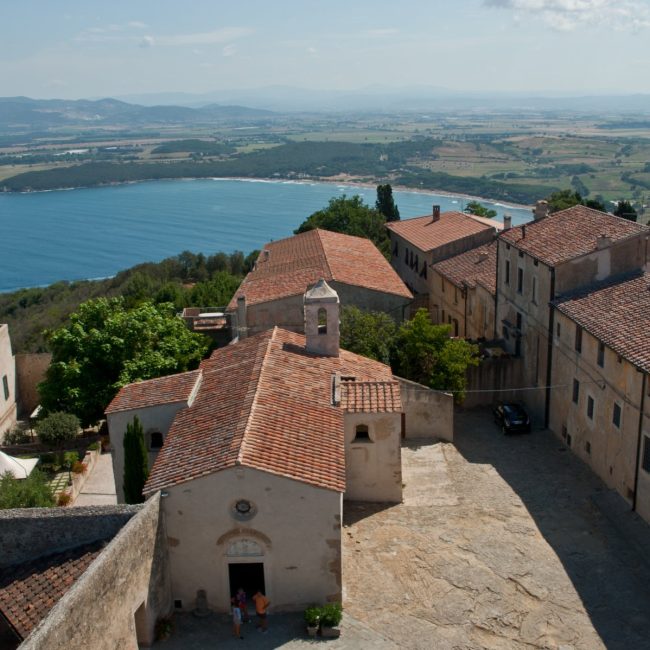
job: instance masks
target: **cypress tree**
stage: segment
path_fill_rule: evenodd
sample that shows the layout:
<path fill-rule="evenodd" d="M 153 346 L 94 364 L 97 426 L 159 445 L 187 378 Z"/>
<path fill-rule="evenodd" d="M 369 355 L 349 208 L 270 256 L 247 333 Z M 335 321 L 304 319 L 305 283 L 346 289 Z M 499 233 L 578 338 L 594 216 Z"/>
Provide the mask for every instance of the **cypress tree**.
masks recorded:
<path fill-rule="evenodd" d="M 143 428 L 137 416 L 135 416 L 132 423 L 128 423 L 123 441 L 124 453 L 124 467 L 123 486 L 126 503 L 131 504 L 140 503 L 144 501 L 142 490 L 149 475 L 147 453 L 145 445 Z"/>

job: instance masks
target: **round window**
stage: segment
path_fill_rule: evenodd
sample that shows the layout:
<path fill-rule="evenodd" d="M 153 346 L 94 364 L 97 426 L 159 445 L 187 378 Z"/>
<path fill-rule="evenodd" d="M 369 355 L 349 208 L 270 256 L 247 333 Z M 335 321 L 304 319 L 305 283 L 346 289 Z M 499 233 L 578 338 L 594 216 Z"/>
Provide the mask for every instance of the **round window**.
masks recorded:
<path fill-rule="evenodd" d="M 257 511 L 255 505 L 247 499 L 239 499 L 231 505 L 231 515 L 238 520 L 248 520 L 254 517 Z"/>
<path fill-rule="evenodd" d="M 243 515 L 247 514 L 251 511 L 252 507 L 250 502 L 246 500 L 240 500 L 236 503 L 235 507 L 238 513 Z"/>

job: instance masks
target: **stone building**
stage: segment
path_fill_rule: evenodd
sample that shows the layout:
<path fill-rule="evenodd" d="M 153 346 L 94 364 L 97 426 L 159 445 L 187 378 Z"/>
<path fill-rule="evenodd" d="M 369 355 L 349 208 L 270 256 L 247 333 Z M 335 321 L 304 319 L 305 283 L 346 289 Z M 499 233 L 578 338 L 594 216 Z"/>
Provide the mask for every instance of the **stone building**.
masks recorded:
<path fill-rule="evenodd" d="M 412 295 L 388 262 L 369 239 L 317 229 L 264 245 L 255 267 L 245 278 L 228 306 L 226 317 L 237 326 L 239 337 L 243 338 L 276 326 L 296 332 L 303 332 L 303 294 L 322 277 L 337 293 L 343 305 L 354 305 L 361 309 L 386 312 L 399 322 L 406 316 Z"/>
<path fill-rule="evenodd" d="M 451 324 L 453 335 L 475 340 L 482 339 L 492 340 L 495 336 L 494 328 L 496 281 L 496 240 L 432 265 L 430 272 L 431 276 L 431 292 L 429 298 L 429 310 L 434 324 Z"/>
<path fill-rule="evenodd" d="M 8 325 L 4 324 L 0 324 L 0 443 L 2 441 L 4 433 L 12 429 L 16 423 L 17 412 L 16 391 L 16 373 L 15 360 L 12 351 Z"/>
<path fill-rule="evenodd" d="M 205 590 L 209 608 L 227 612 L 230 594 L 241 585 L 249 592 L 262 588 L 278 610 L 298 609 L 310 603 L 341 599 L 341 518 L 343 498 L 369 501 L 400 502 L 402 486 L 400 445 L 402 436 L 423 435 L 451 438 L 452 397 L 413 385 L 404 387 L 386 365 L 339 349 L 338 331 L 339 305 L 337 293 L 322 280 L 303 296 L 305 336 L 275 327 L 218 350 L 194 372 L 170 378 L 167 385 L 158 380 L 124 386 L 107 411 L 117 485 L 121 484 L 122 442 L 126 424 L 136 415 L 163 440 L 144 491 L 148 496 L 160 491 L 168 536 L 173 597 L 178 609 L 192 608 L 199 590 Z"/>
<path fill-rule="evenodd" d="M 615 489 L 646 521 L 650 521 L 650 276 L 640 270 L 620 275 L 557 298 L 554 302 L 550 410 L 550 428 L 611 488 Z"/>
<path fill-rule="evenodd" d="M 501 224 L 494 220 L 478 217 L 457 211 L 440 212 L 440 206 L 434 205 L 431 215 L 387 223 L 387 227 L 391 243 L 391 264 L 410 290 L 416 294 L 425 296 L 435 293 L 436 289 L 430 274 L 430 268 L 432 264 L 493 241 Z"/>
<path fill-rule="evenodd" d="M 546 202 L 540 202 L 536 208 L 534 221 L 505 230 L 497 238 L 495 334 L 504 340 L 508 352 L 521 359 L 522 383 L 527 389 L 524 398 L 533 419 L 538 425 L 550 426 L 552 367 L 558 349 L 553 345 L 556 322 L 551 303 L 566 294 L 625 272 L 644 268 L 648 254 L 648 227 L 582 206 L 576 206 L 547 216 Z"/>

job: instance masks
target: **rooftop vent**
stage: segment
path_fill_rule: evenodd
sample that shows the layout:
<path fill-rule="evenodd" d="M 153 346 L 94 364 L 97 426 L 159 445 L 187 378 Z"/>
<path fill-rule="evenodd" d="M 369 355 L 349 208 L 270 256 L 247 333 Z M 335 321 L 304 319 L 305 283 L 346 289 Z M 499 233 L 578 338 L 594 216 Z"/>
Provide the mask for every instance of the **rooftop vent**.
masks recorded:
<path fill-rule="evenodd" d="M 432 223 L 439 221 L 440 217 L 440 205 L 433 205 L 432 212 Z"/>
<path fill-rule="evenodd" d="M 512 226 L 512 217 L 509 215 L 504 215 L 503 220 L 503 230 L 505 231 L 509 230 Z"/>
<path fill-rule="evenodd" d="M 547 200 L 539 200 L 536 204 L 533 210 L 534 218 L 535 221 L 538 221 L 548 216 L 549 214 L 549 208 Z"/>
<path fill-rule="evenodd" d="M 479 251 L 477 259 L 477 263 L 479 263 L 487 260 L 490 254 L 486 251 Z"/>

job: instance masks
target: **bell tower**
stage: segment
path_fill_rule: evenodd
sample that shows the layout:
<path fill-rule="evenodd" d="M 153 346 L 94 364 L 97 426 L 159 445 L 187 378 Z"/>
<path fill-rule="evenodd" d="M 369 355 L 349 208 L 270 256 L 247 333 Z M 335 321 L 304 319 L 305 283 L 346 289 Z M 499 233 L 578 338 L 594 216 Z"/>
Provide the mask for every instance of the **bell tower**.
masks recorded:
<path fill-rule="evenodd" d="M 311 353 L 326 356 L 339 356 L 339 320 L 340 306 L 338 294 L 321 278 L 312 289 L 308 290 L 304 296 L 304 327 L 306 338 L 306 350 Z"/>

